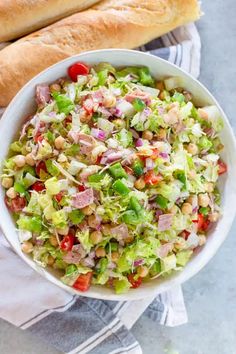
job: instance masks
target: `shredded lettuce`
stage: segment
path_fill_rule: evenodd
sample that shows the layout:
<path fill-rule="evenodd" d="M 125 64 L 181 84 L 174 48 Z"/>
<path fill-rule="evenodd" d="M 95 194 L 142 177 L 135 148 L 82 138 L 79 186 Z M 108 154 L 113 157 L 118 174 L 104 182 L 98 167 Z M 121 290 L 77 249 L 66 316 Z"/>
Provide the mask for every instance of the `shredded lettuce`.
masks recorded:
<path fill-rule="evenodd" d="M 63 113 L 66 115 L 67 115 L 72 111 L 74 110 L 75 106 L 73 102 L 70 98 L 65 95 L 61 94 L 59 94 L 56 92 L 52 94 L 52 95 L 56 102 L 59 113 Z"/>
<path fill-rule="evenodd" d="M 90 233 L 89 234 L 89 229 L 85 229 L 87 230 L 79 231 L 76 233 L 76 236 L 87 253 L 88 252 L 89 252 L 93 245 L 90 241 L 89 235 Z"/>

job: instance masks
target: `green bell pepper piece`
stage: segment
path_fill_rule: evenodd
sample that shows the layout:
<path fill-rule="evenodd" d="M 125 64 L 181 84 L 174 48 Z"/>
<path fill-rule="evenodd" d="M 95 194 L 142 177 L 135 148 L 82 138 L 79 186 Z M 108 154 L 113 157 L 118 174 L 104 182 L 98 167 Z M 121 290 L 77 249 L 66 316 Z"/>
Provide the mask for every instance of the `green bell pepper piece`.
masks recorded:
<path fill-rule="evenodd" d="M 124 177 L 127 178 L 127 175 L 121 164 L 121 163 L 118 162 L 114 164 L 115 165 L 110 166 L 109 171 L 113 178 L 116 179 Z"/>
<path fill-rule="evenodd" d="M 118 180 L 117 180 L 113 183 L 112 187 L 114 191 L 121 195 L 125 195 L 129 194 L 130 190 L 119 178 Z"/>
<path fill-rule="evenodd" d="M 139 202 L 137 198 L 133 196 L 133 197 L 130 198 L 130 208 L 135 211 L 136 214 L 139 214 L 142 209 L 143 209 Z"/>

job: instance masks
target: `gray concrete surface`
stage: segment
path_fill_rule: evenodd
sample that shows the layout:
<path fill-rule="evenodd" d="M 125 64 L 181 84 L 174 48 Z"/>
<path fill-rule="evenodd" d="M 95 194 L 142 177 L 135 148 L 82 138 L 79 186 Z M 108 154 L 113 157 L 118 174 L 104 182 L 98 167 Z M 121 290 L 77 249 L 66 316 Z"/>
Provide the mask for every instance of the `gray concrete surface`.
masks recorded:
<path fill-rule="evenodd" d="M 144 317 L 140 318 L 133 329 L 134 334 L 141 344 L 144 354 L 164 354 L 169 349 L 175 350 L 182 354 L 236 354 L 236 258 L 235 254 L 236 250 L 236 222 L 235 222 L 227 240 L 212 261 L 196 276 L 183 286 L 189 318 L 188 324 L 175 328 L 166 328 L 158 325 Z M 236 24 L 235 20 L 236 8 L 235 0 L 220 1 L 203 0 L 203 7 L 205 15 L 199 22 L 198 26 L 202 40 L 202 67 L 200 80 L 205 84 L 218 99 L 228 115 L 231 122 L 236 129 L 236 119 L 234 112 L 236 73 L 235 57 L 236 53 Z M 0 320 L 0 354 L 55 354 L 59 352 L 26 333 Z"/>

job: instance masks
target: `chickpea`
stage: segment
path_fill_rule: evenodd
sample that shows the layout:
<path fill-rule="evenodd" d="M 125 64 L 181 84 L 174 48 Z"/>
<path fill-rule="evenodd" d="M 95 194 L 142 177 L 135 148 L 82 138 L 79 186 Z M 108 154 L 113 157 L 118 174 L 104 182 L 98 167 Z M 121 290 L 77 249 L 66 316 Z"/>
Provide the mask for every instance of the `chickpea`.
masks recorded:
<path fill-rule="evenodd" d="M 47 259 L 47 265 L 52 266 L 53 265 L 55 261 L 54 256 L 53 258 L 50 254 Z"/>
<path fill-rule="evenodd" d="M 206 242 L 206 236 L 204 235 L 199 235 L 199 243 L 198 244 L 199 246 L 203 246 Z"/>
<path fill-rule="evenodd" d="M 112 122 L 115 126 L 116 129 L 121 130 L 123 128 L 125 128 L 125 120 L 119 118 L 112 121 Z"/>
<path fill-rule="evenodd" d="M 134 236 L 130 235 L 128 237 L 127 236 L 125 240 L 124 240 L 126 244 L 132 243 L 134 239 Z"/>
<path fill-rule="evenodd" d="M 92 204 L 81 209 L 81 210 L 83 213 L 84 214 L 87 216 L 92 215 L 96 207 L 96 206 L 93 202 Z"/>
<path fill-rule="evenodd" d="M 158 139 L 163 140 L 167 139 L 166 138 L 166 133 L 165 129 L 161 128 L 160 128 L 157 134 Z"/>
<path fill-rule="evenodd" d="M 4 177 L 2 180 L 2 185 L 3 187 L 8 189 L 13 186 L 14 181 L 12 177 Z"/>
<path fill-rule="evenodd" d="M 198 148 L 196 144 L 192 143 L 190 143 L 189 145 L 188 143 L 187 150 L 190 154 L 195 155 L 198 153 Z"/>
<path fill-rule="evenodd" d="M 216 212 L 214 212 L 210 214 L 209 217 L 209 221 L 212 222 L 217 222 L 218 221 L 220 217 L 220 213 Z"/>
<path fill-rule="evenodd" d="M 210 199 L 207 193 L 204 194 L 202 193 L 198 195 L 198 202 L 199 206 L 203 207 L 207 207 L 209 205 Z"/>
<path fill-rule="evenodd" d="M 59 84 L 55 83 L 53 85 L 52 83 L 49 87 L 51 93 L 56 92 L 60 92 L 61 90 L 61 86 Z"/>
<path fill-rule="evenodd" d="M 64 143 L 65 143 L 65 139 L 61 136 L 58 136 L 55 140 L 54 144 L 55 144 L 56 149 L 59 149 L 57 150 L 63 149 Z"/>
<path fill-rule="evenodd" d="M 65 236 L 67 235 L 69 231 L 69 227 L 67 226 L 62 229 L 58 229 L 60 228 L 56 229 L 56 230 L 58 234 Z"/>
<path fill-rule="evenodd" d="M 106 95 L 103 100 L 103 103 L 104 107 L 109 108 L 114 107 L 116 104 L 116 100 L 115 96 L 110 95 Z"/>
<path fill-rule="evenodd" d="M 33 250 L 33 244 L 29 241 L 25 241 L 21 246 L 22 251 L 25 253 L 31 253 Z"/>
<path fill-rule="evenodd" d="M 98 247 L 100 248 L 97 248 L 95 252 L 96 256 L 96 257 L 100 258 L 105 257 L 106 253 L 104 248 L 102 247 Z"/>
<path fill-rule="evenodd" d="M 90 235 L 90 239 L 93 244 L 97 244 L 101 242 L 103 238 L 102 235 L 103 234 L 99 231 L 93 231 Z"/>
<path fill-rule="evenodd" d="M 102 227 L 102 232 L 105 236 L 109 236 L 111 231 L 111 225 L 109 224 L 104 224 Z"/>
<path fill-rule="evenodd" d="M 153 133 L 151 131 L 147 130 L 145 130 L 144 132 L 143 130 L 142 137 L 144 139 L 150 141 L 153 139 Z"/>
<path fill-rule="evenodd" d="M 20 168 L 24 166 L 26 162 L 25 156 L 21 155 L 16 155 L 14 158 L 15 165 Z"/>
<path fill-rule="evenodd" d="M 149 271 L 148 267 L 144 266 L 138 266 L 137 269 L 137 274 L 141 277 L 143 278 L 147 276 L 149 272 Z"/>
<path fill-rule="evenodd" d="M 178 211 L 178 207 L 175 205 L 173 205 L 169 210 L 170 213 L 172 214 L 176 214 Z"/>
<path fill-rule="evenodd" d="M 8 198 L 12 199 L 16 198 L 17 194 L 17 193 L 14 188 L 15 187 L 12 187 L 8 189 L 6 193 L 7 197 L 10 197 Z"/>
<path fill-rule="evenodd" d="M 205 188 L 206 192 L 211 193 L 214 191 L 214 184 L 210 182 L 208 182 L 205 184 Z"/>
<path fill-rule="evenodd" d="M 30 153 L 29 153 L 25 156 L 25 160 L 26 164 L 31 165 L 29 166 L 34 166 L 36 162 L 33 158 L 32 154 Z"/>
<path fill-rule="evenodd" d="M 194 200 L 194 196 L 192 196 L 190 195 L 186 201 L 192 205 Z"/>
<path fill-rule="evenodd" d="M 183 214 L 188 215 L 192 213 L 192 205 L 189 203 L 185 202 L 182 206 L 181 210 Z"/>
<path fill-rule="evenodd" d="M 204 109 L 200 108 L 198 109 L 198 113 L 200 117 L 201 118 L 207 120 L 208 118 L 208 114 Z"/>
<path fill-rule="evenodd" d="M 99 226 L 100 222 L 98 218 L 93 214 L 89 216 L 88 219 L 88 224 L 91 228 L 95 228 L 96 230 L 97 226 Z"/>
<path fill-rule="evenodd" d="M 145 188 L 145 182 L 143 178 L 140 178 L 136 180 L 134 184 L 135 188 L 139 190 L 141 190 Z"/>
<path fill-rule="evenodd" d="M 90 122 L 91 118 L 92 118 L 92 114 L 88 114 L 84 109 L 83 111 L 81 111 L 79 116 L 81 123 L 86 123 Z"/>
<path fill-rule="evenodd" d="M 50 242 L 52 246 L 57 247 L 58 246 L 58 242 L 56 236 L 52 235 L 49 237 L 49 242 Z"/>
<path fill-rule="evenodd" d="M 119 257 L 119 252 L 115 251 L 114 250 L 111 254 L 111 257 L 112 261 L 116 263 L 118 261 Z"/>

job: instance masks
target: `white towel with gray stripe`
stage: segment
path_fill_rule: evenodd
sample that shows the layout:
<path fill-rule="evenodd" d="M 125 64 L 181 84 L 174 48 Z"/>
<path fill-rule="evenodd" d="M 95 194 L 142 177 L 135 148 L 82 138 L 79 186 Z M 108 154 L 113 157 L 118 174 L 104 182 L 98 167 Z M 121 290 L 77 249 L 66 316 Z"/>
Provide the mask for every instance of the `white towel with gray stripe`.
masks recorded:
<path fill-rule="evenodd" d="M 188 322 L 181 287 L 177 287 L 166 293 L 143 300 L 128 302 L 117 302 L 97 300 L 78 296 L 73 296 L 44 279 L 30 268 L 18 257 L 1 236 L 0 247 L 0 282 L 1 286 L 0 295 L 0 318 L 9 322 L 40 337 L 42 340 L 46 341 L 63 353 L 96 354 L 141 354 L 142 350 L 138 342 L 132 334 L 131 329 L 133 325 L 143 313 L 158 323 L 169 326 L 175 326 Z M 179 66 L 196 77 L 199 75 L 200 65 L 200 39 L 194 23 L 175 30 L 157 39 L 138 49 L 144 51 L 148 51 L 152 54 L 163 58 Z"/>

